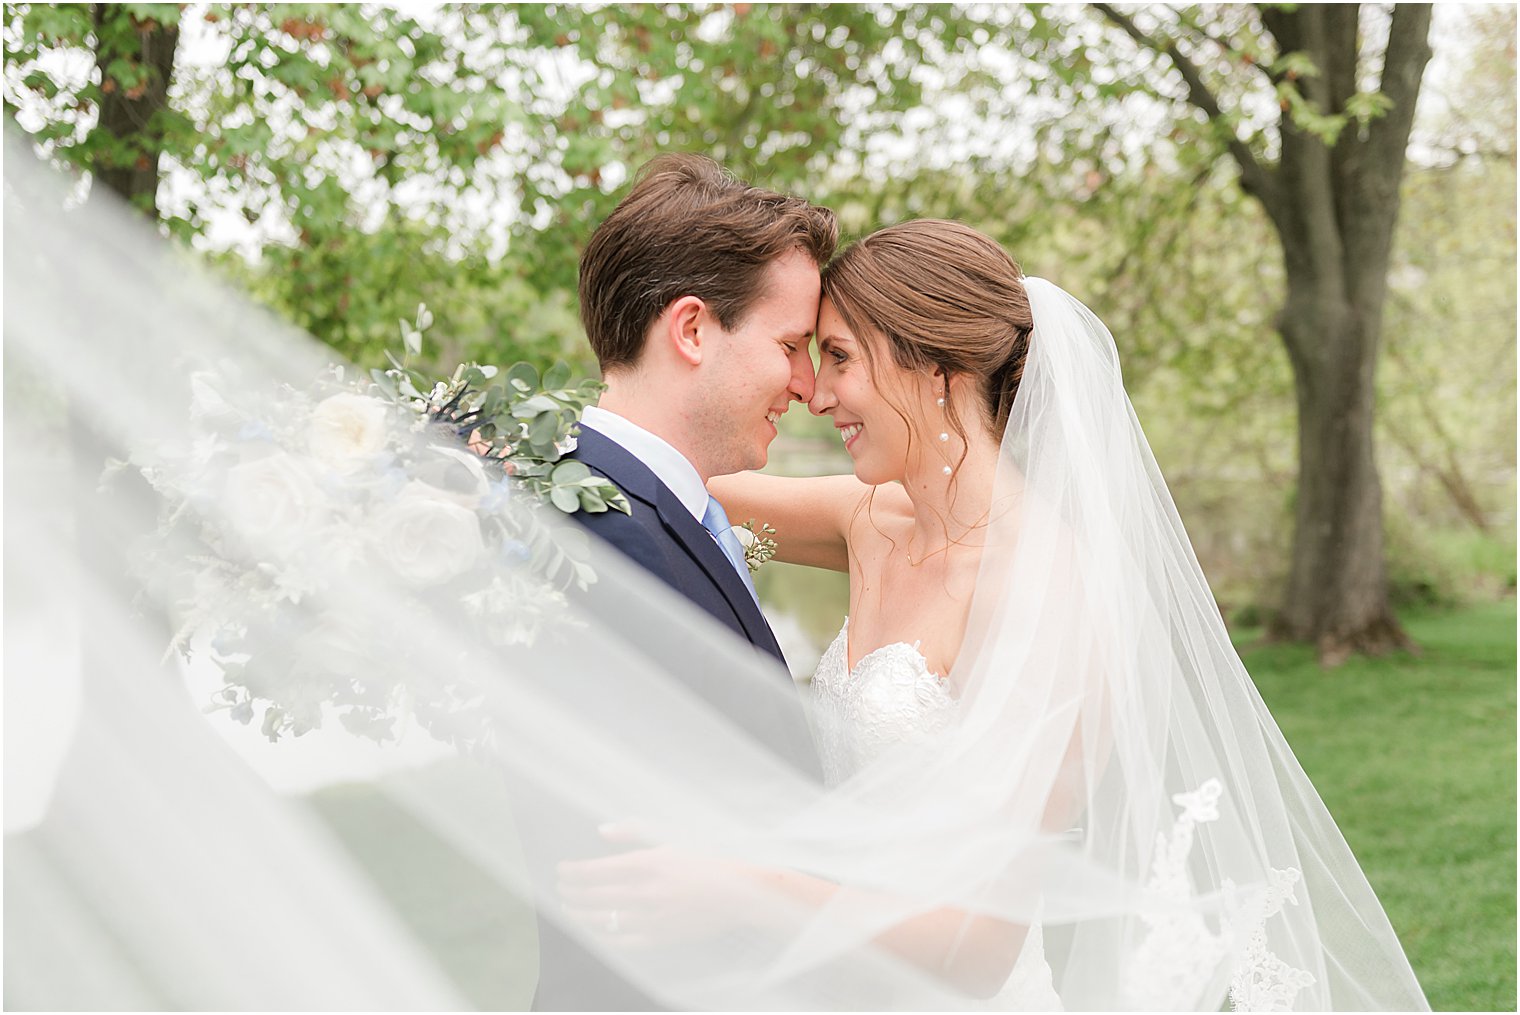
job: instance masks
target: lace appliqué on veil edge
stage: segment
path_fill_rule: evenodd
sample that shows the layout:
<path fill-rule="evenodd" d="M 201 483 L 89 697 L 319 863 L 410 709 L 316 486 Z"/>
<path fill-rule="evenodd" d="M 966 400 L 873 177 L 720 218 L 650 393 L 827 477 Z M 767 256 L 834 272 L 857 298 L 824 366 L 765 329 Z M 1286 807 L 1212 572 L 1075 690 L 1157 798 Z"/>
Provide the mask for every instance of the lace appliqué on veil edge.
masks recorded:
<path fill-rule="evenodd" d="M 1290 1011 L 1298 992 L 1316 981 L 1309 972 L 1289 965 L 1268 949 L 1265 926 L 1267 919 L 1280 913 L 1287 903 L 1297 904 L 1293 887 L 1302 879 L 1298 869 L 1272 869 L 1266 890 L 1242 894 L 1228 878 L 1221 885 L 1231 901 L 1222 931 L 1211 931 L 1200 913 L 1185 911 L 1165 912 L 1143 917 L 1148 933 L 1127 964 L 1123 986 L 1126 1007 L 1144 1010 L 1172 1008 L 1181 997 L 1197 1002 L 1237 937 L 1245 938 L 1239 963 L 1232 972 L 1229 996 L 1233 1011 Z M 1173 800 L 1182 810 L 1169 835 L 1160 835 L 1148 887 L 1158 894 L 1181 901 L 1194 896 L 1186 868 L 1197 825 L 1217 820 L 1223 788 L 1218 779 L 1210 779 L 1195 791 L 1174 795 Z"/>
<path fill-rule="evenodd" d="M 1301 873 L 1295 868 L 1281 869 L 1271 868 L 1268 888 L 1249 897 L 1243 911 L 1236 915 L 1240 925 L 1246 929 L 1247 937 L 1240 964 L 1234 972 L 1229 993 L 1232 1008 L 1237 1011 L 1291 1011 L 1297 992 L 1312 985 L 1316 979 L 1308 971 L 1291 966 L 1268 949 L 1265 929 L 1266 921 L 1281 912 L 1286 903 L 1298 904 L 1293 888 L 1301 879 Z M 1235 886 L 1227 879 L 1223 882 L 1226 890 L 1233 893 Z"/>

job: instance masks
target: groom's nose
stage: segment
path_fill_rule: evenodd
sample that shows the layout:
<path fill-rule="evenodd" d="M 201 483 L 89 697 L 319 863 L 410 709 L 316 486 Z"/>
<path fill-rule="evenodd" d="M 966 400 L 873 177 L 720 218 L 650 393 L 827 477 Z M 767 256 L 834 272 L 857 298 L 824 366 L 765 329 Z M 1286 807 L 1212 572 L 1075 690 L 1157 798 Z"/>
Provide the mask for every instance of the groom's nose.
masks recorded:
<path fill-rule="evenodd" d="M 809 402 L 813 396 L 815 381 L 815 374 L 808 346 L 804 342 L 791 356 L 791 374 L 788 390 L 795 400 L 805 403 Z"/>

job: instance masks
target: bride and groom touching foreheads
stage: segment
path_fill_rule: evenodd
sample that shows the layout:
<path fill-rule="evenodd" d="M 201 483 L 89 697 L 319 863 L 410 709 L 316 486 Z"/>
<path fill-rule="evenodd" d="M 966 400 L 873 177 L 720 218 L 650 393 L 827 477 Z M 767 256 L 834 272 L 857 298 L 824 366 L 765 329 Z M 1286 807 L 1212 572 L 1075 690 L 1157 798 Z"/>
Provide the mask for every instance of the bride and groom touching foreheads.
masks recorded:
<path fill-rule="evenodd" d="M 920 220 L 880 231 L 833 259 L 839 227 L 828 209 L 740 182 L 700 155 L 668 155 L 647 165 L 634 189 L 593 234 L 582 258 L 579 290 L 582 320 L 608 387 L 598 406 L 586 410 L 575 457 L 619 485 L 631 497 L 633 512 L 578 515 L 583 524 L 758 648 L 780 659 L 776 641 L 758 610 L 754 588 L 730 520 L 756 520 L 776 528 L 777 559 L 851 573 L 853 591 L 891 592 L 882 609 L 853 598 L 852 655 L 887 644 L 886 634 L 915 633 L 937 672 L 949 673 L 966 617 L 937 611 L 948 580 L 951 600 L 965 606 L 978 555 L 973 534 L 988 522 L 999 435 L 1009 416 L 1032 324 L 1018 267 L 991 239 L 954 222 Z M 855 476 L 793 481 L 747 474 L 765 465 L 777 422 L 794 401 L 831 418 L 854 464 Z M 816 332 L 821 363 L 815 372 L 810 350 Z"/>
<path fill-rule="evenodd" d="M 882 953 L 967 1003 L 1012 1008 L 1195 1006 L 1342 1008 L 1422 1008 L 1425 1000 L 1380 905 L 1240 664 L 1124 390 L 1113 338 L 1087 307 L 1051 283 L 1026 276 L 996 241 L 958 222 L 919 219 L 884 228 L 836 252 L 838 223 L 827 209 L 738 181 L 705 157 L 685 154 L 657 157 L 589 240 L 580 264 L 580 313 L 607 387 L 599 406 L 586 409 L 574 457 L 625 492 L 631 511 L 575 515 L 586 528 L 765 656 L 786 662 L 760 608 L 733 520 L 773 527 L 776 559 L 848 573 L 849 613 L 806 688 L 736 707 L 720 662 L 685 666 L 679 678 L 741 730 L 827 786 L 828 801 L 860 813 L 860 856 L 894 864 L 891 874 L 828 875 L 781 865 L 742 868 L 731 881 L 763 885 L 806 929 L 750 949 L 785 968 L 793 948 L 829 946 L 853 1006 L 865 1003 Z M 756 914 L 656 868 L 683 861 L 630 847 L 624 854 L 560 864 L 556 881 L 572 935 L 541 918 L 540 1010 L 654 1005 L 580 950 L 589 939 L 605 955 L 660 937 L 662 918 L 706 907 L 720 943 L 758 934 Z M 794 400 L 833 419 L 854 474 L 800 480 L 761 475 L 779 420 Z M 818 832 L 800 817 L 779 835 L 821 866 L 846 854 L 851 830 L 823 811 Z M 681 618 L 644 610 L 606 612 L 665 632 L 679 654 Z M 952 875 L 937 851 L 977 844 Z"/>

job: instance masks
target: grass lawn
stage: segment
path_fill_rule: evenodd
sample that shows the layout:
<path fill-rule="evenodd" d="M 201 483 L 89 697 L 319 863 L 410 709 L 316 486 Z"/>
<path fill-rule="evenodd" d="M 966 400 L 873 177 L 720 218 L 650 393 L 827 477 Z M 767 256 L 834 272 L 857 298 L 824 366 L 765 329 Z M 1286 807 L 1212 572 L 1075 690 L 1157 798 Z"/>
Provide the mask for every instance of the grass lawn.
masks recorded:
<path fill-rule="evenodd" d="M 1421 655 L 1351 661 L 1336 670 L 1320 670 L 1308 649 L 1283 647 L 1246 649 L 1242 657 L 1293 749 L 1331 811 L 1383 903 L 1434 1010 L 1516 1010 L 1516 606 L 1513 600 L 1443 613 L 1404 617 L 1407 628 L 1423 650 Z"/>

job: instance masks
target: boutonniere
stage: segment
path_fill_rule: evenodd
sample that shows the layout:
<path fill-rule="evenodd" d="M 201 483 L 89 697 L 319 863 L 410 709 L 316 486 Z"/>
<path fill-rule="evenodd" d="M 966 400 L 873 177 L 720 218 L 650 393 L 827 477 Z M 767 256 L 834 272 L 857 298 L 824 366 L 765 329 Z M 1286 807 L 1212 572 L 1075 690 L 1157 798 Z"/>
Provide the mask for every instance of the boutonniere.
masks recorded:
<path fill-rule="evenodd" d="M 762 565 L 769 561 L 775 554 L 777 545 L 773 537 L 777 531 L 767 523 L 761 523 L 757 533 L 754 521 L 747 521 L 739 526 L 735 526 L 733 530 L 744 550 L 744 559 L 751 575 L 757 573 Z"/>

